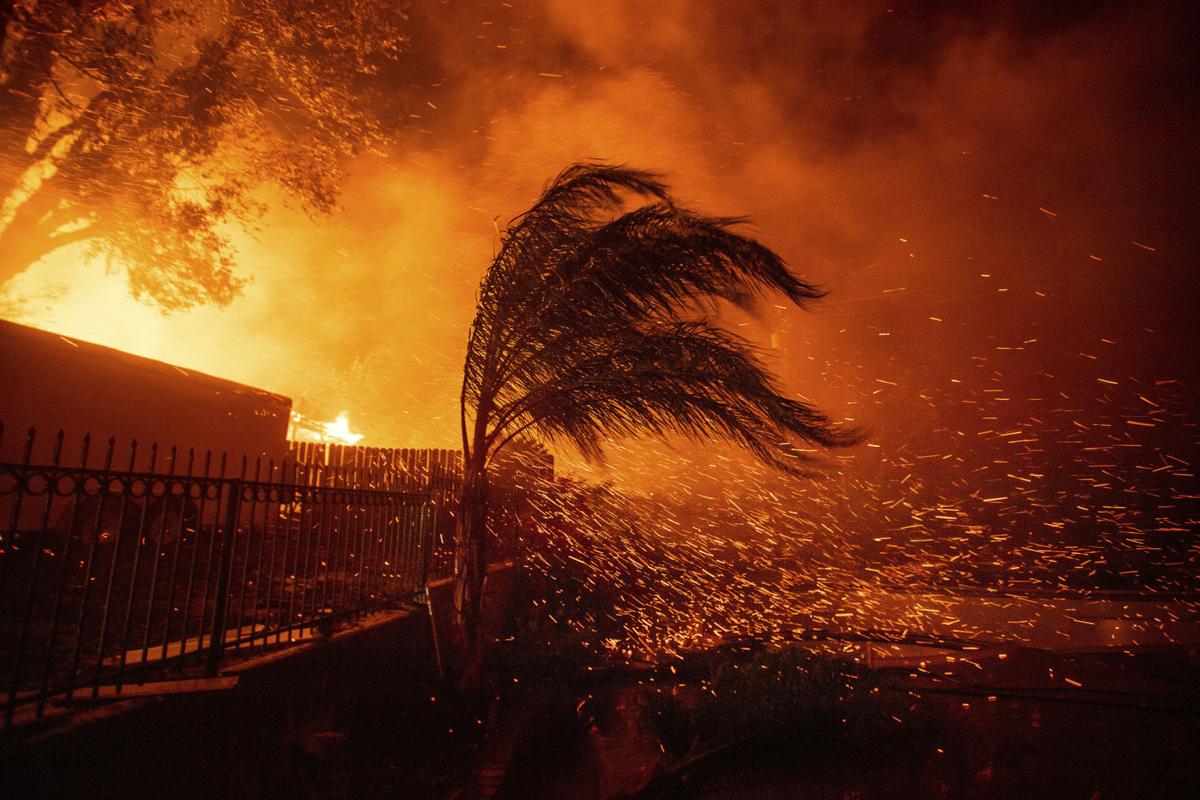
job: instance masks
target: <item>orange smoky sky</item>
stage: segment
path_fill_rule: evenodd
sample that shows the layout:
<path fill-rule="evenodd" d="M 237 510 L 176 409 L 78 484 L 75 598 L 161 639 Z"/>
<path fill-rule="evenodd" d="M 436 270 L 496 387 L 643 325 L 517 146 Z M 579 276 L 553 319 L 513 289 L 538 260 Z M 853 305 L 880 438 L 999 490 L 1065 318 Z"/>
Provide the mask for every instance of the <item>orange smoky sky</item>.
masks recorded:
<path fill-rule="evenodd" d="M 718 2 L 714 0 L 426 2 L 414 4 L 410 53 L 384 78 L 403 107 L 393 122 L 402 133 L 392 151 L 352 162 L 339 213 L 315 223 L 276 204 L 257 235 L 238 235 L 240 270 L 254 281 L 233 305 L 164 316 L 129 299 L 121 279 L 65 250 L 27 271 L 11 291 L 26 322 L 291 395 L 306 413 L 326 419 L 344 409 L 370 444 L 455 446 L 461 362 L 476 288 L 507 220 L 527 207 L 547 180 L 572 161 L 595 158 L 663 172 L 681 197 L 706 212 L 748 216 L 752 232 L 830 294 L 809 313 L 766 306 L 742 330 L 763 344 L 789 387 L 864 429 L 882 450 L 917 449 L 930 430 L 958 430 L 960 440 L 1041 417 L 1031 398 L 1058 397 L 1088 425 L 1171 391 L 1176 415 L 1195 411 L 1198 199 L 1196 57 L 1200 15 L 1191 3 Z"/>

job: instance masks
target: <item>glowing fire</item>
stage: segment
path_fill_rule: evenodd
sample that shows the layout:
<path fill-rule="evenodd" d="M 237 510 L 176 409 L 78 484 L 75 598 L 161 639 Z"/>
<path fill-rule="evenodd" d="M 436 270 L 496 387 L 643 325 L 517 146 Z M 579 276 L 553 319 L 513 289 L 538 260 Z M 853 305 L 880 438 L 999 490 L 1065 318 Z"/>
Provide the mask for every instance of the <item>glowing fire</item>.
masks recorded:
<path fill-rule="evenodd" d="M 364 435 L 351 432 L 348 421 L 347 413 L 341 411 L 333 423 L 323 423 L 324 434 L 329 439 L 343 444 L 354 445 L 358 443 Z"/>
<path fill-rule="evenodd" d="M 288 438 L 295 441 L 306 441 L 350 445 L 356 445 L 364 438 L 363 434 L 355 433 L 351 430 L 347 413 L 343 411 L 339 413 L 334 421 L 328 422 L 313 420 L 298 412 L 292 412 L 288 434 Z"/>

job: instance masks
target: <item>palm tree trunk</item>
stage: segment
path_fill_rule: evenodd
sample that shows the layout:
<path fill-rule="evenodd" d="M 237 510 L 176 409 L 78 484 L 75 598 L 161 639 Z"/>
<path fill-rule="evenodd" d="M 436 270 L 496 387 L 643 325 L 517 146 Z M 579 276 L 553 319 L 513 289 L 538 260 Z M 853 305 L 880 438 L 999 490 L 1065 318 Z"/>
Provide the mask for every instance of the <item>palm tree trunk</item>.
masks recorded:
<path fill-rule="evenodd" d="M 454 574 L 455 586 L 456 636 L 459 640 L 463 659 L 456 679 L 461 689 L 472 690 L 478 686 L 482 671 L 482 610 L 483 588 L 487 565 L 487 536 L 488 492 L 486 469 L 472 459 L 465 469 L 456 528 Z"/>

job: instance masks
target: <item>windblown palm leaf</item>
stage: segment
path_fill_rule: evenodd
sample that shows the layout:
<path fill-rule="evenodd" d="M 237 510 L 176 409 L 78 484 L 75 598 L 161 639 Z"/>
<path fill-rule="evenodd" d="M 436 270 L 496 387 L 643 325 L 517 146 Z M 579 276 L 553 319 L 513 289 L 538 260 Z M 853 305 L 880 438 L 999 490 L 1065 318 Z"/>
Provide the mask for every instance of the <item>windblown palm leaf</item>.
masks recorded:
<path fill-rule="evenodd" d="M 587 457 L 600 457 L 606 436 L 646 432 L 733 440 L 773 466 L 796 472 L 802 464 L 794 445 L 799 441 L 834 447 L 851 439 L 811 406 L 783 396 L 750 343 L 719 328 L 703 314 L 720 299 L 749 307 L 761 295 L 776 291 L 801 307 L 822 293 L 794 275 L 776 253 L 734 230 L 740 219 L 702 216 L 675 204 L 657 175 L 622 167 L 579 163 L 559 174 L 529 211 L 514 220 L 483 282 L 468 348 L 463 388 L 463 450 L 485 462 L 515 436 L 528 433 L 549 441 L 572 445 Z M 650 201 L 626 211 L 630 196 Z"/>

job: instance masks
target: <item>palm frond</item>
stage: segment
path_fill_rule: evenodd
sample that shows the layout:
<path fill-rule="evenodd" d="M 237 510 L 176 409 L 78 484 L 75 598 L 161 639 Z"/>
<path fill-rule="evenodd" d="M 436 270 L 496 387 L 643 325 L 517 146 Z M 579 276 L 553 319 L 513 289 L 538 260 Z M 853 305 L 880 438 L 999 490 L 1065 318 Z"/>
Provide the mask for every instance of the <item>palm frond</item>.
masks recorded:
<path fill-rule="evenodd" d="M 768 463 L 794 473 L 804 464 L 792 445 L 796 440 L 827 447 L 849 443 L 853 438 L 810 405 L 783 396 L 750 343 L 705 321 L 660 321 L 639 326 L 593 330 L 574 340 L 572 349 L 560 351 L 541 364 L 532 379 L 518 379 L 494 410 L 490 442 L 498 444 L 515 431 L 532 430 L 546 440 L 570 444 L 589 458 L 601 457 L 603 440 L 613 436 L 647 433 L 662 436 L 673 432 L 698 440 L 716 438 L 734 441 Z"/>
<path fill-rule="evenodd" d="M 821 295 L 821 290 L 797 277 L 775 252 L 735 230 L 743 220 L 702 215 L 679 206 L 655 174 L 617 166 L 580 163 L 562 171 L 530 210 L 515 218 L 482 284 L 476 318 L 470 334 L 463 388 L 464 448 L 484 449 L 483 455 L 530 431 L 546 440 L 570 444 L 587 457 L 600 458 L 607 437 L 643 433 L 732 440 L 770 464 L 794 473 L 802 462 L 794 443 L 799 441 L 831 448 L 855 439 L 812 406 L 784 396 L 752 344 L 697 315 L 720 299 L 749 308 L 766 293 L 780 294 L 800 307 Z M 649 201 L 626 211 L 630 196 Z"/>

